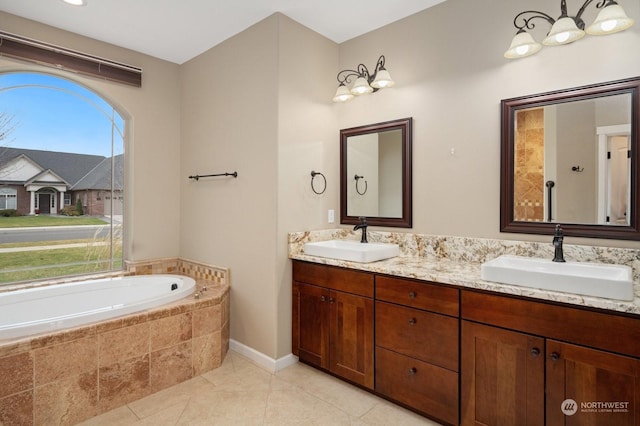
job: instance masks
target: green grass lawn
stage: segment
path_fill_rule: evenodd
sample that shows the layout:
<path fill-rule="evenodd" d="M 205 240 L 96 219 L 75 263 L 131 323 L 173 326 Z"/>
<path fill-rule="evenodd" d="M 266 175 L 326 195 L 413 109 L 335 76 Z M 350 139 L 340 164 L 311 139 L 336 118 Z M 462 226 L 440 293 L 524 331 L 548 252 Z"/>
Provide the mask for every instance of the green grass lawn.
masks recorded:
<path fill-rule="evenodd" d="M 0 217 L 0 228 L 38 227 L 49 226 L 63 226 L 86 225 L 104 225 L 108 223 L 101 219 L 95 217 L 75 216 L 77 217 L 61 216 L 44 216 L 29 216 L 7 217 Z"/>
<path fill-rule="evenodd" d="M 114 255 L 115 263 L 112 268 L 109 264 L 110 252 L 108 245 L 91 245 L 89 241 L 73 240 L 74 243 L 83 242 L 88 245 L 82 247 L 64 248 L 53 248 L 33 251 L 0 253 L 0 283 L 4 283 L 78 274 L 90 273 L 122 268 L 122 248 L 120 240 L 114 243 Z M 69 243 L 70 241 L 64 242 L 48 242 L 52 247 L 57 243 Z"/>
<path fill-rule="evenodd" d="M 4 283 L 33 280 L 122 269 L 122 244 L 120 232 L 120 228 L 116 228 L 114 236 L 114 264 L 111 266 L 109 244 L 104 245 L 95 243 L 110 243 L 109 238 L 103 238 L 79 240 L 67 240 L 15 243 L 0 243 L 0 249 L 5 249 L 21 247 L 44 246 L 42 250 L 26 251 L 14 251 L 0 252 L 0 283 Z M 101 225 L 109 225 L 103 220 L 92 217 L 42 216 L 22 216 L 18 217 L 0 217 L 0 228 L 40 227 L 46 226 Z M 84 244 L 78 247 L 55 248 L 62 244 Z"/>

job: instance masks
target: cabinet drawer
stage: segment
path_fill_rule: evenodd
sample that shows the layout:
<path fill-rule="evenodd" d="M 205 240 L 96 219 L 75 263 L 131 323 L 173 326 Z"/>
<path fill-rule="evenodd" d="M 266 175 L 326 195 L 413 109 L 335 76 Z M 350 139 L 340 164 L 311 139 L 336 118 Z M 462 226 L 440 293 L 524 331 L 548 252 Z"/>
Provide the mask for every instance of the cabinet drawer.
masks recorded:
<path fill-rule="evenodd" d="M 397 401 L 443 421 L 453 424 L 458 424 L 458 374 L 449 370 L 434 366 L 400 354 L 381 348 L 376 348 L 376 391 Z"/>
<path fill-rule="evenodd" d="M 383 276 L 376 276 L 376 299 L 453 316 L 459 316 L 459 290 L 453 288 L 429 284 L 424 282 L 406 279 Z"/>
<path fill-rule="evenodd" d="M 537 335 L 636 357 L 640 357 L 640 317 L 636 318 L 547 303 L 464 290 L 462 294 L 462 318 Z"/>
<path fill-rule="evenodd" d="M 351 270 L 337 267 L 298 261 L 293 261 L 293 280 L 337 290 L 360 295 L 372 298 L 374 291 L 374 274 L 370 273 Z"/>
<path fill-rule="evenodd" d="M 376 301 L 376 312 L 375 316 L 376 330 L 376 345 L 381 346 L 399 353 L 458 372 L 458 319 L 415 309 L 391 304 L 384 302 Z"/>

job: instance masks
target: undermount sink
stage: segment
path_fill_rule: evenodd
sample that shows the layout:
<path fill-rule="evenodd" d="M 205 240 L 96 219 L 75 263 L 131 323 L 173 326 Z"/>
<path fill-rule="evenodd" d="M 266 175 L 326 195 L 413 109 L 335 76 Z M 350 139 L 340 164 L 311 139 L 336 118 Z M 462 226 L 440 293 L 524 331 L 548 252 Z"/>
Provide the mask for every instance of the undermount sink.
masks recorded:
<path fill-rule="evenodd" d="M 361 243 L 357 241 L 349 240 L 327 240 L 329 241 L 313 242 L 304 244 L 304 253 L 308 255 L 363 263 L 367 263 L 399 256 L 400 252 L 398 244 L 380 243 Z"/>
<path fill-rule="evenodd" d="M 528 287 L 613 299 L 630 301 L 634 299 L 632 271 L 629 266 L 579 262 L 555 262 L 545 259 L 504 255 L 481 264 L 481 276 L 483 280 Z"/>

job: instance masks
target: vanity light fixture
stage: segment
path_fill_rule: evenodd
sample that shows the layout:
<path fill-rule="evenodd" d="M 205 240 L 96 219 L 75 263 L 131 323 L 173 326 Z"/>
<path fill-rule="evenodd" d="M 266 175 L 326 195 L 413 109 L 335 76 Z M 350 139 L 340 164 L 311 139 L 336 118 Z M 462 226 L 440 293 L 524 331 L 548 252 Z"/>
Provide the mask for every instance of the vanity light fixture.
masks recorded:
<path fill-rule="evenodd" d="M 339 85 L 333 99 L 334 102 L 344 102 L 354 98 L 354 96 L 375 92 L 380 89 L 394 86 L 395 84 L 389 73 L 385 68 L 385 58 L 383 54 L 379 58 L 372 75 L 364 64 L 359 64 L 356 70 L 342 70 L 337 74 L 337 78 Z M 356 78 L 350 90 L 347 85 L 352 82 L 352 77 Z"/>
<path fill-rule="evenodd" d="M 514 25 L 518 30 L 511 43 L 508 50 L 503 54 L 506 59 L 513 59 L 527 57 L 536 53 L 543 47 L 526 31 L 533 29 L 536 25 L 531 21 L 538 18 L 546 21 L 552 26 L 542 44 L 552 46 L 567 44 L 580 39 L 586 34 L 595 35 L 604 35 L 611 34 L 625 30 L 632 26 L 635 21 L 628 17 L 622 7 L 615 0 L 601 0 L 596 4 L 596 8 L 601 9 L 594 22 L 585 29 L 585 23 L 581 17 L 587 7 L 594 0 L 586 0 L 575 16 L 568 16 L 566 0 L 561 0 L 561 15 L 556 19 L 545 13 L 530 10 L 519 13 L 514 19 Z M 521 23 L 517 23 L 520 18 Z"/>

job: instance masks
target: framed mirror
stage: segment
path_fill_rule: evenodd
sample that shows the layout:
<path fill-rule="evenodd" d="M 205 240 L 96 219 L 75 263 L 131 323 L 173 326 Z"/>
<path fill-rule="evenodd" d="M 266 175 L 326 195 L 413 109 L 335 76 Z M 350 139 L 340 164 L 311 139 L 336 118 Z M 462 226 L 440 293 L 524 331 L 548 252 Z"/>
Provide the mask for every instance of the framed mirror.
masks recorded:
<path fill-rule="evenodd" d="M 556 223 L 562 224 L 565 235 L 573 236 L 619 239 L 640 239 L 640 183 L 638 177 L 640 150 L 639 130 L 640 120 L 640 77 L 503 100 L 501 104 L 501 185 L 500 232 L 540 234 L 552 235 Z"/>
<path fill-rule="evenodd" d="M 412 160 L 411 156 L 412 138 L 412 117 L 340 130 L 340 175 L 340 198 L 341 224 L 358 224 L 360 216 L 366 216 L 368 225 L 411 228 L 412 224 Z"/>

